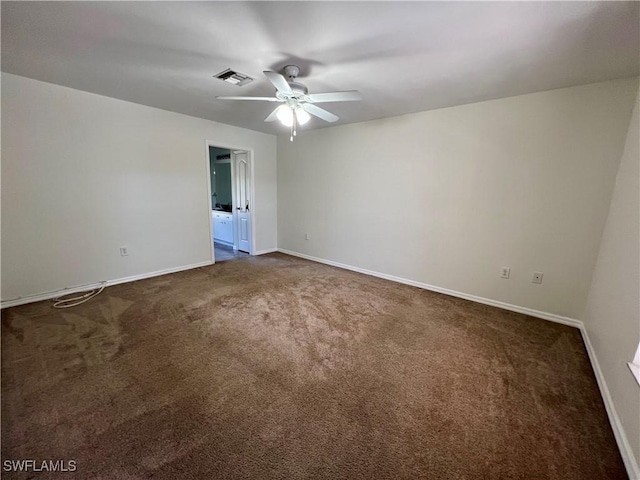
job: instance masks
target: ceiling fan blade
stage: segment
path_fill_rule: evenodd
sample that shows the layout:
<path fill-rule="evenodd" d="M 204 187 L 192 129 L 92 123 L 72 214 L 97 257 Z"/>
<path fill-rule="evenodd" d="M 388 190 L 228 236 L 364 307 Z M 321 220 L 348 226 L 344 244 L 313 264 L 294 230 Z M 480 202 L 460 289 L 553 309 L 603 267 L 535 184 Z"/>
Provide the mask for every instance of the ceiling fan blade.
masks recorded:
<path fill-rule="evenodd" d="M 353 101 L 357 101 L 362 100 L 362 95 L 357 91 L 344 91 L 342 92 L 332 92 L 315 94 L 311 94 L 307 95 L 309 101 L 313 103 L 330 102 Z"/>
<path fill-rule="evenodd" d="M 237 96 L 216 96 L 216 99 L 229 100 L 253 100 L 262 101 L 277 102 L 282 101 L 275 97 L 259 97 Z"/>
<path fill-rule="evenodd" d="M 304 103 L 300 106 L 306 111 L 311 114 L 328 122 L 332 123 L 340 119 L 339 117 L 323 109 L 312 104 Z"/>
<path fill-rule="evenodd" d="M 272 122 L 278 119 L 277 116 L 278 110 L 283 106 L 279 106 L 275 108 L 268 117 L 266 117 L 264 121 L 267 122 Z"/>
<path fill-rule="evenodd" d="M 265 71 L 263 72 L 279 92 L 286 94 L 294 94 L 290 87 L 285 77 L 278 73 L 270 71 Z"/>

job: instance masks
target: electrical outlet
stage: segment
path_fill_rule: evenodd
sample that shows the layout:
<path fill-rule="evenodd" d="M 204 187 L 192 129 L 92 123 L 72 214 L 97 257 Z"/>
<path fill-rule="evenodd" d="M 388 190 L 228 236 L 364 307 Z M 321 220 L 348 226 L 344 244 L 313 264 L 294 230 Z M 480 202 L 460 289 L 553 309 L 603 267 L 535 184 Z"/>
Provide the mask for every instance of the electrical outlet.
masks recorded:
<path fill-rule="evenodd" d="M 128 251 L 128 247 L 124 246 L 123 246 L 121 247 L 120 248 L 120 255 L 123 256 L 127 256 L 129 255 Z"/>
<path fill-rule="evenodd" d="M 501 278 L 505 279 L 509 279 L 510 275 L 510 268 L 508 267 L 502 267 L 501 270 L 501 275 L 500 273 Z"/>
<path fill-rule="evenodd" d="M 309 240 L 310 236 L 309 237 L 309 233 L 305 233 L 305 240 Z"/>
<path fill-rule="evenodd" d="M 532 283 L 539 284 L 541 284 L 543 279 L 543 273 L 541 272 L 534 272 L 532 280 Z"/>

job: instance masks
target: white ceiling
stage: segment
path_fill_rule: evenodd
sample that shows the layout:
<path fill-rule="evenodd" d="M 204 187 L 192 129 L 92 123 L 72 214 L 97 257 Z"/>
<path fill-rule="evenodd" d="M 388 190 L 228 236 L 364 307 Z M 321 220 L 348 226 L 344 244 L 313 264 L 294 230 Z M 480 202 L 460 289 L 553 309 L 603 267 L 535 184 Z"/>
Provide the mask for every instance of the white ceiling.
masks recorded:
<path fill-rule="evenodd" d="M 262 122 L 275 105 L 267 102 L 236 102 L 216 100 L 215 95 L 271 96 L 275 91 L 261 72 L 266 69 L 277 70 L 292 62 L 303 69 L 299 80 L 307 85 L 311 93 L 355 89 L 363 93 L 364 101 L 322 105 L 342 118 L 338 123 L 355 122 L 611 79 L 639 75 L 639 2 L 10 2 L 2 2 L 2 71 L 268 133 L 285 134 L 288 128 Z M 257 78 L 249 86 L 237 87 L 211 77 L 228 67 Z M 329 126 L 315 117 L 304 129 Z"/>

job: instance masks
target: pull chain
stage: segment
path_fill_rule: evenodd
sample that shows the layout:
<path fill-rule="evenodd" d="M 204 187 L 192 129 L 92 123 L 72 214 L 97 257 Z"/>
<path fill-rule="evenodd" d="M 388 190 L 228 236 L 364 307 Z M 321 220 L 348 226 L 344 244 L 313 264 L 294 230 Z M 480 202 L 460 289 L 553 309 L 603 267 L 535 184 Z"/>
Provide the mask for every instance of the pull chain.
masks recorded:
<path fill-rule="evenodd" d="M 290 135 L 290 142 L 293 142 L 294 132 L 295 118 L 295 114 L 292 110 L 292 121 Z"/>
<path fill-rule="evenodd" d="M 293 142 L 294 135 L 295 137 L 297 133 L 297 117 L 296 113 L 294 109 L 292 109 L 292 121 L 290 137 L 290 142 Z"/>

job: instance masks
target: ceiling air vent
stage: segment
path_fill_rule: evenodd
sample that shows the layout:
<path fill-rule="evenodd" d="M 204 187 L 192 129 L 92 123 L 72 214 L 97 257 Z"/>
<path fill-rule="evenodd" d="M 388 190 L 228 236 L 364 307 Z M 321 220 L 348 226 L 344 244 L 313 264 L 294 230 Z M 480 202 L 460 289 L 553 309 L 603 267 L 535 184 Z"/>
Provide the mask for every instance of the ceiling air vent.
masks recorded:
<path fill-rule="evenodd" d="M 254 79 L 245 74 L 239 73 L 230 69 L 227 69 L 213 76 L 233 85 L 242 86 L 249 83 L 253 81 Z"/>

